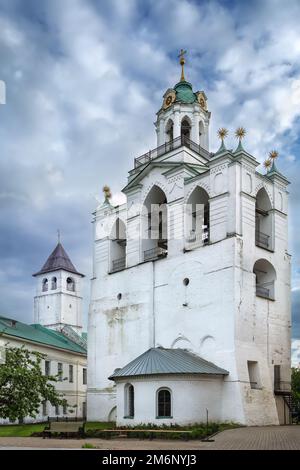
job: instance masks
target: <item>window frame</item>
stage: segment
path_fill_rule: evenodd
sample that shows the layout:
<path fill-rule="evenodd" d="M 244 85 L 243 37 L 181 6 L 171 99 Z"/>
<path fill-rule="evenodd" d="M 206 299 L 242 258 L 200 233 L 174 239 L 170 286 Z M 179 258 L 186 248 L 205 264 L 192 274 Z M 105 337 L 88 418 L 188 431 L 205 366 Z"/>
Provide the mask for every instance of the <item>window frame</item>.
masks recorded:
<path fill-rule="evenodd" d="M 87 385 L 87 368 L 83 368 L 82 371 L 82 383 L 83 385 Z"/>
<path fill-rule="evenodd" d="M 49 360 L 45 360 L 45 376 L 49 377 L 51 374 L 51 361 Z"/>
<path fill-rule="evenodd" d="M 168 387 L 160 387 L 156 392 L 156 419 L 173 419 L 173 401 L 172 390 Z M 159 412 L 159 406 L 160 408 L 159 399 L 159 394 L 164 391 L 167 392 L 168 392 L 170 397 L 170 404 L 169 402 L 170 410 L 170 415 L 160 415 Z M 165 401 L 164 403 L 164 407 L 166 407 Z"/>
<path fill-rule="evenodd" d="M 70 364 L 69 365 L 69 383 L 74 383 L 74 366 Z"/>
<path fill-rule="evenodd" d="M 63 381 L 63 364 L 62 362 L 58 362 L 57 365 L 57 369 L 58 381 L 61 382 Z"/>
<path fill-rule="evenodd" d="M 124 419 L 134 419 L 135 415 L 135 389 L 133 384 L 131 383 L 126 383 L 124 387 Z"/>

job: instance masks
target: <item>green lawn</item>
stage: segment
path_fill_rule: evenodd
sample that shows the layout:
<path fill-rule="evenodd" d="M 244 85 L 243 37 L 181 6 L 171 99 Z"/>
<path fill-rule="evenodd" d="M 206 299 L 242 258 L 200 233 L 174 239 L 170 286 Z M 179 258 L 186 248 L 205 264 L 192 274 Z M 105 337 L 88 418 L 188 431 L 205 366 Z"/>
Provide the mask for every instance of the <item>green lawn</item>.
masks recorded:
<path fill-rule="evenodd" d="M 98 430 L 109 429 L 113 429 L 116 427 L 116 423 L 114 422 L 87 422 L 85 426 L 85 431 L 92 430 Z"/>
<path fill-rule="evenodd" d="M 0 425 L 0 437 L 28 437 L 35 433 L 39 433 L 43 431 L 46 423 L 39 423 L 37 424 L 7 425 Z M 147 431 L 152 429 L 171 430 L 189 430 L 193 432 L 194 437 L 200 438 L 206 435 L 206 426 L 203 424 L 196 424 L 192 426 L 163 426 L 162 428 L 152 425 L 143 425 L 135 426 L 136 429 L 143 429 L 145 432 L 145 436 L 148 436 Z M 101 431 L 105 429 L 113 429 L 116 427 L 115 422 L 87 422 L 85 426 L 85 430 L 87 433 L 87 437 L 105 437 Z M 218 431 L 233 428 L 239 426 L 233 423 L 209 423 L 208 434 L 212 434 Z M 140 433 L 137 437 L 141 437 Z M 177 435 L 173 437 L 179 437 Z"/>
<path fill-rule="evenodd" d="M 35 424 L 13 425 L 1 425 L 0 428 L 0 437 L 28 437 L 32 435 L 32 433 L 37 432 L 41 432 L 43 431 L 46 424 L 47 423 L 37 423 L 39 424 Z"/>
<path fill-rule="evenodd" d="M 0 437 L 27 437 L 31 436 L 34 432 L 42 432 L 47 424 L 45 423 L 39 423 L 35 424 L 11 425 L 0 425 Z M 93 430 L 98 429 L 96 430 L 109 429 L 115 427 L 115 423 L 103 422 L 87 422 L 85 428 L 87 430 Z"/>

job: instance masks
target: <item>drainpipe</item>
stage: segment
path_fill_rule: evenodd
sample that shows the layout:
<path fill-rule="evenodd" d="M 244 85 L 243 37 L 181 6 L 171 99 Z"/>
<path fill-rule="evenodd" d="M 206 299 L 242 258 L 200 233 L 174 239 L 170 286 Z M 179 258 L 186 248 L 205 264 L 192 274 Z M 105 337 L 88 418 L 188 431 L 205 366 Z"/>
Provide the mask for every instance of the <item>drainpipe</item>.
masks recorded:
<path fill-rule="evenodd" d="M 155 336 L 155 262 L 152 261 L 152 267 L 153 265 L 152 274 L 152 347 L 155 348 L 156 339 Z"/>

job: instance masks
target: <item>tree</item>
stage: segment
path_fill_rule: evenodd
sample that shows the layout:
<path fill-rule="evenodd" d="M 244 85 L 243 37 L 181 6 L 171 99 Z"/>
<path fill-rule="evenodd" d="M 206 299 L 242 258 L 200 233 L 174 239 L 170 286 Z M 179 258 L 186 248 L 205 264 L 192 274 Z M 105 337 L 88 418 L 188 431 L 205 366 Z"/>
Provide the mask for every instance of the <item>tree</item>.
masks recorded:
<path fill-rule="evenodd" d="M 6 352 L 5 363 L 0 364 L 0 418 L 8 418 L 12 421 L 18 420 L 22 423 L 26 415 L 35 418 L 43 401 L 48 401 L 54 406 L 67 405 L 67 401 L 63 397 L 55 388 L 54 383 L 58 381 L 58 376 L 49 376 L 43 375 L 41 367 L 42 360 L 46 357 L 44 354 L 34 351 L 29 351 L 24 346 L 20 348 L 16 347 L 6 347 Z"/>
<path fill-rule="evenodd" d="M 292 394 L 293 400 L 297 407 L 298 408 L 300 409 L 300 369 L 298 368 L 292 368 L 291 382 Z"/>

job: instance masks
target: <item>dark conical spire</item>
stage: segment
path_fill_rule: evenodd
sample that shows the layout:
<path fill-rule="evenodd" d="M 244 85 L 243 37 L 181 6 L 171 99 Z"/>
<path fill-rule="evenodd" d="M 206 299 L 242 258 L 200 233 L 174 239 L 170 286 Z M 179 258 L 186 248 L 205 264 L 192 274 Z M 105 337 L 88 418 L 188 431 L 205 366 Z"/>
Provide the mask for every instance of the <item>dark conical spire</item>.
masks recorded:
<path fill-rule="evenodd" d="M 50 255 L 45 263 L 40 270 L 32 276 L 37 276 L 37 275 L 54 271 L 62 269 L 71 273 L 77 274 L 83 276 L 83 274 L 79 273 L 74 266 L 65 250 L 59 241 L 56 247 Z"/>

